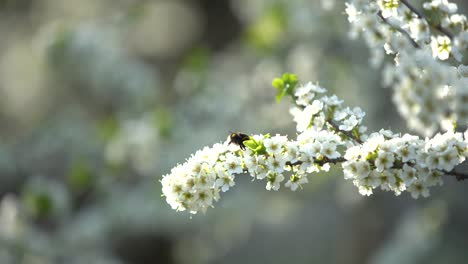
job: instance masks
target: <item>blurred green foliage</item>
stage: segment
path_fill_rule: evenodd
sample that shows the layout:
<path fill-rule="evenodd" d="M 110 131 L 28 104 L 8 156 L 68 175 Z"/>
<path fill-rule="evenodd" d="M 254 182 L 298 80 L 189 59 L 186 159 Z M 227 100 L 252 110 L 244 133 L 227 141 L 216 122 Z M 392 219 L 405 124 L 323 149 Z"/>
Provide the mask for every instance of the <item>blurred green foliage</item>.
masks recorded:
<path fill-rule="evenodd" d="M 286 11 L 285 13 L 286 4 L 279 3 L 269 8 L 264 14 L 256 20 L 252 25 L 250 25 L 246 32 L 246 39 L 249 44 L 258 49 L 262 51 L 270 51 L 278 45 L 282 41 L 284 41 L 284 34 L 286 30 L 287 24 Z"/>

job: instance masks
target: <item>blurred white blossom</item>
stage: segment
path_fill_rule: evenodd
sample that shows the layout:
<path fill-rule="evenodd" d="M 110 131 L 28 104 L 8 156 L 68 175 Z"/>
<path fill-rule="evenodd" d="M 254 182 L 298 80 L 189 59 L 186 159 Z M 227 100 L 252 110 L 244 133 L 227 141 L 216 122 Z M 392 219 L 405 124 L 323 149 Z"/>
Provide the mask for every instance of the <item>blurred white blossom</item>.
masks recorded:
<path fill-rule="evenodd" d="M 0 238 L 5 239 L 16 239 L 20 234 L 23 228 L 22 226 L 23 224 L 19 217 L 19 203 L 16 197 L 12 194 L 8 194 L 3 197 L 0 203 Z"/>
<path fill-rule="evenodd" d="M 454 58 L 457 62 L 461 62 L 468 46 L 468 26 L 465 15 L 456 13 L 458 9 L 457 5 L 446 0 L 427 1 L 420 7 L 407 5 L 413 5 L 412 1 L 384 0 L 375 1 L 363 0 L 355 0 L 346 2 L 346 13 L 351 24 L 351 31 L 353 36 L 361 35 L 368 46 L 372 55 L 371 61 L 373 65 L 379 65 L 383 63 L 385 54 L 394 56 L 394 63 L 386 63 L 383 80 L 385 86 L 392 86 L 394 90 L 393 100 L 399 112 L 406 120 L 410 128 L 426 136 L 430 136 L 440 129 L 449 130 L 447 123 L 467 124 L 468 120 L 465 108 L 460 106 L 468 104 L 467 97 L 462 95 L 467 94 L 466 78 L 463 74 L 457 75 L 454 68 L 464 69 L 460 65 L 454 64 L 448 58 Z M 418 9 L 425 9 L 442 19 L 440 25 L 424 17 L 423 12 L 414 11 Z"/>

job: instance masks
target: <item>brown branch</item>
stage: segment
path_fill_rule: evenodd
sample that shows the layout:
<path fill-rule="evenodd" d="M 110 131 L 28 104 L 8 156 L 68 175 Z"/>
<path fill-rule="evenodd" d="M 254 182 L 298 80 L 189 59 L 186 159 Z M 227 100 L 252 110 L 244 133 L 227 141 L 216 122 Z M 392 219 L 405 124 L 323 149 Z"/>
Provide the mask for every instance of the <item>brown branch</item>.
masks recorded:
<path fill-rule="evenodd" d="M 460 172 L 456 172 L 454 168 L 453 170 L 448 172 L 443 170 L 437 170 L 447 176 L 454 176 L 458 181 L 462 181 L 468 179 L 468 174 Z M 395 162 L 391 169 L 402 169 L 405 164 L 409 166 L 414 167 L 416 164 L 413 162 Z M 371 165 L 371 166 L 375 166 L 374 161 L 369 161 Z"/>
<path fill-rule="evenodd" d="M 458 181 L 462 181 L 468 179 L 468 174 L 467 174 L 460 172 L 456 172 L 454 168 L 452 171 L 448 172 L 442 171 L 445 175 L 450 176 L 454 176 Z"/>
<path fill-rule="evenodd" d="M 468 179 L 468 174 L 460 172 L 456 172 L 454 168 L 453 170 L 448 172 L 443 170 L 437 170 L 447 176 L 454 176 L 458 181 L 462 181 Z M 393 164 L 395 165 L 391 168 L 394 169 L 402 169 L 404 164 L 414 167 L 416 164 L 412 162 L 401 162 L 403 163 Z"/>
<path fill-rule="evenodd" d="M 345 158 L 341 157 L 334 159 L 330 159 L 326 157 L 322 158 L 324 159 L 314 159 L 314 164 L 316 164 L 320 166 L 322 166 L 327 163 L 330 163 L 335 164 L 344 162 L 348 161 Z M 459 181 L 463 181 L 468 179 L 468 174 L 462 172 L 458 172 L 453 169 L 452 171 L 446 172 L 448 171 L 438 170 L 441 172 L 445 175 L 449 176 L 453 176 Z M 412 167 L 416 165 L 415 163 L 411 162 L 401 162 L 399 163 L 395 163 L 392 167 L 392 169 L 402 169 L 404 164 L 406 164 Z M 299 161 L 293 162 L 287 161 L 286 164 L 288 166 L 293 166 L 300 165 L 304 162 L 303 161 Z M 248 173 L 248 169 L 244 169 L 244 173 Z M 373 162 L 369 161 L 371 165 L 375 166 Z"/>
<path fill-rule="evenodd" d="M 342 157 L 333 159 L 330 159 L 326 157 L 323 157 L 323 159 L 314 159 L 314 164 L 316 164 L 320 166 L 322 166 L 327 163 L 338 164 L 336 163 L 341 163 L 347 161 L 346 159 Z M 293 162 L 287 161 L 286 164 L 288 166 L 293 166 L 300 165 L 304 162 L 303 161 L 299 161 Z M 243 169 L 244 174 L 249 172 L 248 169 Z"/>
<path fill-rule="evenodd" d="M 314 163 L 318 165 L 322 166 L 327 163 L 337 164 L 338 163 L 345 162 L 346 160 L 345 158 L 339 157 L 341 158 L 331 159 L 324 157 L 325 158 L 318 160 L 320 159 L 314 159 Z M 303 163 L 302 161 L 297 161 L 292 163 L 288 161 L 287 163 L 286 161 L 286 165 L 290 166 L 294 166 L 299 165 Z"/>
<path fill-rule="evenodd" d="M 381 12 L 380 10 L 377 15 L 381 18 L 383 22 L 399 32 L 406 36 L 407 38 L 415 48 L 421 48 L 419 44 L 412 38 L 408 32 L 399 27 L 397 27 L 388 22 L 389 21 L 385 18 L 383 16 Z"/>
<path fill-rule="evenodd" d="M 416 8 L 409 3 L 405 0 L 400 0 L 405 6 L 418 16 L 418 18 L 427 20 L 422 12 L 421 12 Z"/>
<path fill-rule="evenodd" d="M 424 14 L 413 6 L 406 0 L 400 0 L 408 9 L 418 16 L 418 18 L 423 19 L 433 28 L 439 31 L 444 34 L 451 39 L 453 39 L 453 34 L 446 29 L 441 26 L 440 24 L 436 25 L 431 24 Z"/>

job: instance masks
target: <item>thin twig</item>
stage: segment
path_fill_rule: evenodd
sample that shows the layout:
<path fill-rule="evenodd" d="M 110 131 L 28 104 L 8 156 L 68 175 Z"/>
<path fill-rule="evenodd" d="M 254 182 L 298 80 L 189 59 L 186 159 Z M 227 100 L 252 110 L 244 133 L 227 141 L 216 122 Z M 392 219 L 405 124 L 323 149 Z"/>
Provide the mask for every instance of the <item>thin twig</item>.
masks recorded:
<path fill-rule="evenodd" d="M 390 23 L 389 22 L 388 20 L 384 18 L 381 12 L 379 10 L 378 15 L 382 20 L 385 23 L 394 29 L 406 36 L 407 38 L 411 43 L 414 47 L 419 49 L 420 47 L 420 45 L 411 37 L 409 33 L 400 27 L 395 26 Z"/>
<path fill-rule="evenodd" d="M 318 160 L 320 159 L 314 159 L 314 164 L 316 164 L 322 166 L 327 163 L 330 163 L 335 164 L 347 161 L 345 158 L 339 157 L 341 158 L 331 159 L 324 157 L 325 158 Z M 285 164 L 289 166 L 294 166 L 299 165 L 303 163 L 302 161 L 290 162 L 289 161 Z"/>
<path fill-rule="evenodd" d="M 422 12 L 420 11 L 405 0 L 399 0 L 406 6 L 421 19 L 425 19 L 427 22 L 427 20 Z"/>
<path fill-rule="evenodd" d="M 451 39 L 453 39 L 453 34 L 446 29 L 441 26 L 440 24 L 436 25 L 432 25 L 423 13 L 410 4 L 407 0 L 400 0 L 408 9 L 418 16 L 418 18 L 423 19 L 433 28 L 439 31 L 444 34 Z"/>

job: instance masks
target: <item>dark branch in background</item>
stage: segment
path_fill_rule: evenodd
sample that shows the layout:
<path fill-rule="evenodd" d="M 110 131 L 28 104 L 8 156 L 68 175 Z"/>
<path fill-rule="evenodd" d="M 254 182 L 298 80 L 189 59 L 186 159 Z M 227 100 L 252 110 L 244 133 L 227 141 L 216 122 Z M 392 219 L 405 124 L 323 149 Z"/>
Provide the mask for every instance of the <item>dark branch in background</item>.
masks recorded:
<path fill-rule="evenodd" d="M 441 171 L 444 173 L 449 176 L 455 176 L 458 181 L 462 181 L 468 179 L 468 174 L 463 173 L 459 172 L 456 172 L 455 169 L 449 172 Z"/>
<path fill-rule="evenodd" d="M 400 2 L 401 2 L 406 6 L 421 19 L 425 19 L 427 22 L 427 20 L 422 12 L 421 12 L 405 0 L 400 0 Z"/>
<path fill-rule="evenodd" d="M 380 17 L 384 23 L 388 25 L 392 28 L 396 30 L 406 36 L 407 38 L 415 48 L 421 48 L 419 44 L 412 38 L 408 32 L 404 30 L 400 27 L 395 26 L 388 22 L 388 20 L 383 17 L 381 11 L 379 11 L 378 14 L 379 18 Z"/>
<path fill-rule="evenodd" d="M 432 27 L 437 30 L 444 34 L 451 39 L 453 39 L 453 37 L 452 33 L 447 30 L 448 29 L 443 28 L 440 24 L 436 25 L 432 25 L 422 12 L 421 12 L 413 6 L 406 0 L 400 0 L 408 9 L 418 16 L 418 18 L 423 19 Z"/>

